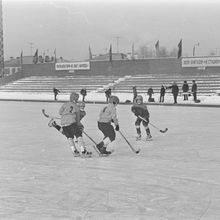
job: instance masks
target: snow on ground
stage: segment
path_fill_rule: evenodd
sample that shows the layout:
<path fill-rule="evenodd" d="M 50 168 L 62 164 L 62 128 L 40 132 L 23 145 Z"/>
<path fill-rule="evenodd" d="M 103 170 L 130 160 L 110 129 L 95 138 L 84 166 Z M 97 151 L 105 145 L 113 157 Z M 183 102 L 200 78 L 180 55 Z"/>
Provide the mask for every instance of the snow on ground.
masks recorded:
<path fill-rule="evenodd" d="M 93 152 L 93 157 L 88 159 L 73 158 L 67 145 L 65 137 L 52 128 L 47 127 L 48 119 L 42 116 L 41 109 L 45 108 L 49 114 L 56 115 L 62 103 L 1 101 L 0 116 L 1 125 L 0 130 L 0 219 L 7 220 L 57 220 L 185 220 L 220 220 L 220 148 L 219 123 L 220 113 L 218 108 L 194 108 L 179 106 L 149 106 L 151 122 L 163 129 L 168 126 L 168 132 L 164 134 L 150 126 L 154 141 L 148 142 L 144 141 L 136 142 L 135 137 L 134 115 L 130 112 L 130 106 L 120 104 L 117 108 L 121 131 L 127 138 L 134 148 L 141 148 L 140 154 L 134 154 L 118 132 L 116 142 L 112 147 L 116 150 L 114 154 L 106 158 L 99 158 L 91 146 L 91 141 L 85 137 L 87 148 Z M 97 127 L 97 119 L 103 104 L 86 104 L 87 115 L 82 121 L 88 134 L 96 141 L 101 140 L 102 136 Z"/>
<path fill-rule="evenodd" d="M 35 100 L 50 101 L 54 100 L 54 96 L 53 93 L 38 93 L 18 92 L 0 92 L 0 100 Z M 212 105 L 220 105 L 220 97 L 217 92 L 216 94 L 209 95 L 198 95 L 198 97 L 197 98 L 201 100 L 201 103 L 194 103 L 193 98 L 193 96 L 190 96 L 188 101 L 183 101 L 183 96 L 178 96 L 178 103 L 181 104 L 192 104 L 199 105 L 203 104 Z M 89 92 L 85 100 L 89 102 L 105 102 L 106 98 L 104 92 Z M 113 90 L 112 95 L 117 95 L 122 103 L 123 103 L 127 100 L 133 101 L 133 94 L 131 93 L 114 93 L 114 91 Z M 69 94 L 64 94 L 60 93 L 57 98 L 60 101 L 64 101 L 69 100 Z M 165 103 L 173 103 L 173 98 L 172 94 L 168 93 L 165 96 Z M 154 94 L 153 97 L 155 99 L 155 103 L 159 103 L 159 94 Z M 140 93 L 143 97 L 145 102 L 147 102 L 148 96 L 145 94 Z"/>

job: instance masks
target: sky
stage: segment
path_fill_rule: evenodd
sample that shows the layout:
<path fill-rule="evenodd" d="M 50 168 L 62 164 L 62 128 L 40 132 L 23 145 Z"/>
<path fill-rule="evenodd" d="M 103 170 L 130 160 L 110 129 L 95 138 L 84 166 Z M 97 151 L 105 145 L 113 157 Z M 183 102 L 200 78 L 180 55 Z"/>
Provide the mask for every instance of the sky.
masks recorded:
<path fill-rule="evenodd" d="M 133 43 L 136 51 L 142 46 L 147 46 L 150 50 L 155 50 L 155 44 L 159 39 L 160 47 L 165 47 L 169 50 L 176 48 L 181 38 L 183 42 L 183 56 L 192 56 L 194 46 L 196 45 L 196 56 L 206 56 L 212 51 L 219 55 L 220 51 L 220 15 L 219 11 L 220 5 L 219 1 L 209 0 L 184 0 L 186 1 L 177 0 L 87 0 L 2 0 L 3 16 L 4 52 L 5 60 L 12 56 L 17 58 L 23 50 L 23 55 L 33 55 L 37 48 L 40 54 L 46 54 L 53 56 L 56 48 L 57 58 L 61 56 L 65 59 L 80 61 L 89 58 L 89 45 L 93 54 L 101 54 L 109 52 L 110 44 L 112 44 L 113 52 L 131 53 Z"/>

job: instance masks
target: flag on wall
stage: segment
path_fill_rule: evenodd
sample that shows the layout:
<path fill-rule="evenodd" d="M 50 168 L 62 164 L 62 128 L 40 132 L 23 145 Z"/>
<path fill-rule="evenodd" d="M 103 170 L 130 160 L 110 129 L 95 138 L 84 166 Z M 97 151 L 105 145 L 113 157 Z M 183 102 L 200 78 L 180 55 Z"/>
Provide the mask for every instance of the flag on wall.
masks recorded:
<path fill-rule="evenodd" d="M 91 61 L 92 57 L 92 52 L 89 44 L 89 58 Z"/>
<path fill-rule="evenodd" d="M 178 58 L 182 57 L 182 38 L 178 44 L 178 51 L 177 58 L 180 59 Z"/>
<path fill-rule="evenodd" d="M 23 52 L 22 50 L 20 57 L 20 64 L 22 67 L 23 63 Z"/>
<path fill-rule="evenodd" d="M 109 61 L 112 62 L 112 45 L 110 45 L 109 54 Z"/>
<path fill-rule="evenodd" d="M 159 40 L 158 40 L 155 45 L 156 55 L 158 58 L 159 56 Z"/>
<path fill-rule="evenodd" d="M 38 49 L 37 49 L 33 57 L 33 63 L 36 64 L 38 63 Z"/>
<path fill-rule="evenodd" d="M 135 59 L 134 54 L 134 43 L 132 43 L 132 50 L 131 57 L 133 61 Z"/>
<path fill-rule="evenodd" d="M 55 47 L 54 54 L 54 62 L 56 63 L 57 62 L 56 53 L 56 49 Z"/>

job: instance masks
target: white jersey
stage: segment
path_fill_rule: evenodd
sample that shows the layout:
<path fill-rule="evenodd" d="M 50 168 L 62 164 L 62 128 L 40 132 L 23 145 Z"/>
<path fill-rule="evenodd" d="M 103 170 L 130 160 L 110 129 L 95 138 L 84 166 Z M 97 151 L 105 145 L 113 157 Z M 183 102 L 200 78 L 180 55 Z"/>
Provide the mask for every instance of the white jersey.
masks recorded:
<path fill-rule="evenodd" d="M 78 125 L 79 121 L 79 110 L 80 112 L 78 105 L 75 103 L 71 102 L 67 102 L 65 103 L 61 106 L 61 107 L 59 111 L 59 113 L 61 116 L 61 124 L 62 128 L 64 126 L 68 126 L 76 122 L 77 122 Z"/>
<path fill-rule="evenodd" d="M 99 122 L 110 123 L 113 121 L 115 125 L 118 125 L 118 122 L 116 109 L 115 105 L 111 103 L 110 102 L 107 106 L 102 109 L 99 116 L 99 120 L 98 120 Z"/>

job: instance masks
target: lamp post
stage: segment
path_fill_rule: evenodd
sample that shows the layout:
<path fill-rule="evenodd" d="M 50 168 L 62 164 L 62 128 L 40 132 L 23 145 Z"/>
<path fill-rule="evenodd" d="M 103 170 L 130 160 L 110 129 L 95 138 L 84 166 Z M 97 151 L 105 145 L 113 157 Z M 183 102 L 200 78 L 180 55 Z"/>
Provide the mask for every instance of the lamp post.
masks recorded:
<path fill-rule="evenodd" d="M 117 49 L 117 53 L 119 53 L 119 39 L 122 37 L 119 36 L 114 37 L 116 38 Z"/>
<path fill-rule="evenodd" d="M 32 56 L 32 52 L 33 46 L 34 43 L 32 42 L 27 43 L 30 45 L 30 56 Z"/>
<path fill-rule="evenodd" d="M 198 43 L 194 45 L 193 50 L 193 56 L 195 56 L 196 48 L 196 46 L 199 46 L 199 43 Z"/>

